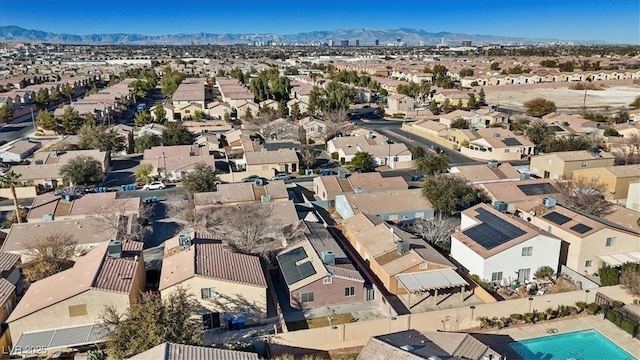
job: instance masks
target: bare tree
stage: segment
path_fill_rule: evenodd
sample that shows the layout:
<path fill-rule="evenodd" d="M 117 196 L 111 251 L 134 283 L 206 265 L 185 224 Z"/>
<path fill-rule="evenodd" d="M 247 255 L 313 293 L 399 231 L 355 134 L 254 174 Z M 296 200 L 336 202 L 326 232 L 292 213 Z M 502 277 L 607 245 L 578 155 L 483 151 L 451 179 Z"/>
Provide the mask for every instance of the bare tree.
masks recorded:
<path fill-rule="evenodd" d="M 339 134 L 343 134 L 351 130 L 355 127 L 349 120 L 346 111 L 342 110 L 336 110 L 327 112 L 323 119 L 326 124 L 325 135 L 325 141 L 330 140 L 335 137 Z"/>
<path fill-rule="evenodd" d="M 584 177 L 580 177 L 570 181 L 559 181 L 557 184 L 563 197 L 564 204 L 568 207 L 574 210 L 584 212 L 596 216 L 603 216 L 609 214 L 612 210 L 613 204 L 606 200 L 604 195 L 607 191 L 605 184 L 595 179 L 589 179 Z"/>
<path fill-rule="evenodd" d="M 610 146 L 611 150 L 616 156 L 619 161 L 624 163 L 624 165 L 635 164 L 640 162 L 640 137 L 636 134 L 631 134 L 631 137 L 621 138 L 615 138 L 620 140 Z"/>
<path fill-rule="evenodd" d="M 32 259 L 22 265 L 22 271 L 27 281 L 34 282 L 68 269 L 72 267 L 74 263 L 73 259 L 75 255 L 75 251 L 77 242 L 70 234 L 63 232 L 53 232 L 43 236 L 37 237 L 33 240 L 26 255 Z"/>
<path fill-rule="evenodd" d="M 301 147 L 300 154 L 302 163 L 306 168 L 310 168 L 314 166 L 316 158 L 319 152 L 313 149 L 307 144 L 306 144 Z"/>
<path fill-rule="evenodd" d="M 439 213 L 432 219 L 415 219 L 410 228 L 411 232 L 420 236 L 432 245 L 446 249 L 450 248 L 451 236 L 455 228 L 453 224 L 443 217 L 441 213 Z"/>
<path fill-rule="evenodd" d="M 152 213 L 152 205 L 148 204 L 142 204 L 139 208 L 135 221 L 129 227 L 129 219 L 134 213 L 133 208 L 139 200 L 134 197 L 129 199 L 114 199 L 100 206 L 96 211 L 97 217 L 104 225 L 104 230 L 115 230 L 117 238 L 121 240 L 132 240 L 141 241 L 152 229 L 149 225 L 149 218 Z"/>
<path fill-rule="evenodd" d="M 271 248 L 271 244 L 275 239 L 279 228 L 270 221 L 272 213 L 271 208 L 263 205 L 262 203 L 248 203 L 244 204 L 225 205 L 208 208 L 207 227 L 210 233 L 217 235 L 237 252 L 249 254 L 259 254 L 263 253 Z"/>
<path fill-rule="evenodd" d="M 623 287 L 627 290 L 627 292 L 635 297 L 640 297 L 640 273 L 639 269 L 635 268 L 628 268 L 622 270 L 620 277 L 620 282 Z"/>
<path fill-rule="evenodd" d="M 196 232 L 202 232 L 207 230 L 208 224 L 210 217 L 210 209 L 197 209 L 193 200 L 191 198 L 190 200 L 171 203 L 167 203 L 167 216 L 176 219 L 182 226 L 181 230 L 187 228 Z"/>

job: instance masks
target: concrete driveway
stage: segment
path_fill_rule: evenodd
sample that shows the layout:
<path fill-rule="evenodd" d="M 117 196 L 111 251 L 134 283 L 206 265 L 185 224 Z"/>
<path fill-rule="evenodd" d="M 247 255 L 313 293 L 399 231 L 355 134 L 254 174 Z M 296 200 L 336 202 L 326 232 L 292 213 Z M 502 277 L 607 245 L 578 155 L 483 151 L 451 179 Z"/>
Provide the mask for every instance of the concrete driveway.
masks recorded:
<path fill-rule="evenodd" d="M 130 184 L 135 182 L 135 172 L 140 163 L 142 156 L 139 154 L 132 154 L 114 158 L 112 160 L 112 171 L 105 177 L 104 185 L 108 187 L 119 187 L 122 185 Z"/>

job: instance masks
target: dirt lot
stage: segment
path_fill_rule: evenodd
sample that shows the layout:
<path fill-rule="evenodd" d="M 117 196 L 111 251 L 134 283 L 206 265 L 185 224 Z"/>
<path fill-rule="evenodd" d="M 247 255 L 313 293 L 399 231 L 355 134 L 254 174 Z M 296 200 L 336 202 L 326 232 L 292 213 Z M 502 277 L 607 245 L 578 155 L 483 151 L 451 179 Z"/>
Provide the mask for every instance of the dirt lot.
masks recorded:
<path fill-rule="evenodd" d="M 538 89 L 531 89 L 496 91 L 486 92 L 486 98 L 489 103 L 499 103 L 505 106 L 515 108 L 522 108 L 522 104 L 527 101 L 537 97 L 541 97 L 555 102 L 558 109 L 581 109 L 583 105 L 585 90 L 572 90 L 568 88 L 552 88 L 546 89 L 540 88 Z M 587 108 L 599 108 L 627 106 L 640 94 L 640 85 L 621 85 L 619 86 L 611 86 L 603 90 L 591 90 L 587 91 L 586 104 Z"/>

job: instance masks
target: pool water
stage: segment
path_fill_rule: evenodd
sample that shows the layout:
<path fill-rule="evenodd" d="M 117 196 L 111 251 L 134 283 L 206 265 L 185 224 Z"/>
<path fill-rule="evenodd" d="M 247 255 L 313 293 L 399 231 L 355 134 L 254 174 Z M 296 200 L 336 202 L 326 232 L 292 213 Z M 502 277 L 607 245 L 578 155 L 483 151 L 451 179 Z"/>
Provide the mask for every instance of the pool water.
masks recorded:
<path fill-rule="evenodd" d="M 586 330 L 556 335 L 548 336 L 513 342 L 508 344 L 525 360 L 593 360 L 635 360 L 634 357 L 594 329 Z"/>

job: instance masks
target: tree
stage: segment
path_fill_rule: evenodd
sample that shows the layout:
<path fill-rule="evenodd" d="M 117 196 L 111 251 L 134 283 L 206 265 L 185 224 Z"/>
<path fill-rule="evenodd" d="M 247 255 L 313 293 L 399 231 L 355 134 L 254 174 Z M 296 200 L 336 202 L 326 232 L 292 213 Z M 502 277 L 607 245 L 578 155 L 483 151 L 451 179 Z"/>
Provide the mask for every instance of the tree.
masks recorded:
<path fill-rule="evenodd" d="M 58 132 L 57 131 L 58 127 L 58 123 L 56 118 L 54 117 L 52 113 L 45 109 L 46 110 L 41 110 L 38 114 L 36 118 L 37 126 L 45 130 L 54 131 Z"/>
<path fill-rule="evenodd" d="M 193 294 L 189 293 L 185 288 L 179 286 L 164 300 L 152 293 L 143 293 L 138 304 L 133 304 L 123 313 L 114 305 L 106 306 L 100 317 L 102 321 L 110 330 L 107 334 L 107 350 L 110 356 L 117 359 L 127 358 L 145 351 L 164 342 L 170 342 L 189 345 L 200 345 L 203 331 L 200 314 L 201 306 Z"/>
<path fill-rule="evenodd" d="M 63 113 L 60 117 L 58 121 L 58 128 L 60 133 L 65 134 L 76 134 L 84 122 L 83 119 L 75 109 L 69 106 L 65 108 Z"/>
<path fill-rule="evenodd" d="M 135 114 L 135 119 L 134 119 L 136 127 L 141 127 L 145 125 L 153 123 L 152 117 L 151 117 L 150 113 L 146 112 L 139 112 Z"/>
<path fill-rule="evenodd" d="M 89 156 L 77 156 L 61 166 L 60 171 L 60 175 L 67 180 L 73 185 L 79 184 L 84 185 L 93 184 L 101 182 L 103 174 L 102 164 L 94 158 Z"/>
<path fill-rule="evenodd" d="M 483 105 L 487 104 L 486 103 L 486 95 L 483 88 L 481 88 L 478 94 L 478 104 Z"/>
<path fill-rule="evenodd" d="M 448 98 L 444 100 L 441 107 L 441 110 L 446 114 L 454 110 L 449 99 Z"/>
<path fill-rule="evenodd" d="M 460 70 L 459 73 L 460 78 L 463 78 L 469 76 L 473 76 L 474 74 L 474 70 L 470 68 L 467 68 Z"/>
<path fill-rule="evenodd" d="M 6 103 L 1 106 L 0 107 L 0 118 L 1 118 L 6 122 L 12 119 L 14 114 L 14 111 L 12 107 L 11 107 Z"/>
<path fill-rule="evenodd" d="M 470 202 L 476 198 L 476 191 L 468 182 L 465 178 L 456 175 L 444 174 L 433 175 L 426 178 L 422 188 L 422 193 L 425 198 L 428 199 L 436 210 L 446 216 L 456 210 L 457 207 Z"/>
<path fill-rule="evenodd" d="M 29 246 L 28 254 L 31 260 L 22 265 L 22 272 L 26 279 L 31 283 L 42 279 L 63 271 L 72 267 L 74 263 L 73 259 L 75 252 L 77 242 L 70 234 L 63 232 L 53 232 L 46 235 L 37 237 L 33 241 Z"/>
<path fill-rule="evenodd" d="M 529 124 L 525 131 L 526 137 L 537 146 L 543 143 L 548 137 L 552 136 L 552 131 L 546 124 L 543 120 L 539 119 L 529 123 Z"/>
<path fill-rule="evenodd" d="M 225 122 L 230 123 L 231 123 L 231 114 L 230 116 L 229 112 L 225 111 L 224 114 L 223 118 Z"/>
<path fill-rule="evenodd" d="M 438 105 L 435 99 L 432 99 L 429 103 L 429 108 L 432 114 L 436 115 L 439 114 L 439 110 Z"/>
<path fill-rule="evenodd" d="M 109 130 L 108 131 L 104 125 L 95 125 L 85 124 L 80 129 L 78 136 L 78 147 L 81 149 L 95 149 L 106 152 L 110 154 L 117 153 L 124 151 L 126 147 L 125 146 L 124 138 L 113 129 Z"/>
<path fill-rule="evenodd" d="M 49 92 L 44 88 L 41 88 L 36 94 L 34 101 L 34 102 L 40 110 L 46 109 L 49 106 L 50 102 Z"/>
<path fill-rule="evenodd" d="M 308 169 L 314 166 L 315 164 L 316 157 L 318 153 L 318 152 L 311 148 L 308 144 L 304 144 L 301 149 L 300 151 L 301 159 L 302 164 Z"/>
<path fill-rule="evenodd" d="M 548 266 L 543 266 L 539 268 L 538 268 L 534 274 L 535 279 L 550 279 L 553 275 L 555 273 L 554 269 Z"/>
<path fill-rule="evenodd" d="M 17 174 L 12 170 L 7 172 L 3 175 L 0 175 L 0 183 L 3 188 L 9 188 L 11 192 L 14 205 L 14 212 L 19 215 L 21 210 L 19 204 L 15 188 L 22 185 L 20 181 L 21 174 Z M 16 216 L 17 222 L 22 223 L 22 216 Z"/>
<path fill-rule="evenodd" d="M 500 70 L 500 65 L 496 62 L 492 62 L 490 66 L 490 69 L 494 71 L 496 71 Z"/>
<path fill-rule="evenodd" d="M 469 99 L 467 105 L 468 108 L 471 109 L 476 109 L 478 106 L 478 102 L 474 94 L 469 94 Z"/>
<path fill-rule="evenodd" d="M 147 184 L 151 182 L 151 178 L 150 174 L 152 173 L 154 169 L 152 165 L 147 163 L 148 164 L 143 164 L 141 165 L 136 169 L 135 176 L 137 182 L 143 182 Z"/>
<path fill-rule="evenodd" d="M 630 120 L 630 116 L 627 110 L 620 110 L 613 118 L 614 122 L 617 124 L 622 123 L 626 123 Z"/>
<path fill-rule="evenodd" d="M 413 146 L 410 150 L 412 155 L 412 159 L 415 160 L 425 157 L 426 155 L 424 148 L 416 145 L 417 146 Z"/>
<path fill-rule="evenodd" d="M 448 251 L 450 249 L 451 239 L 451 234 L 455 231 L 455 226 L 444 217 L 442 213 L 438 213 L 433 219 L 422 219 L 418 218 L 414 220 L 410 227 L 411 232 L 420 236 L 425 240 L 432 245 L 437 246 Z"/>
<path fill-rule="evenodd" d="M 457 117 L 451 122 L 450 127 L 454 129 L 467 129 L 469 128 L 469 124 L 466 119 L 465 119 L 461 117 Z"/>
<path fill-rule="evenodd" d="M 279 102 L 278 105 L 277 113 L 278 117 L 282 118 L 286 118 L 289 114 L 289 112 L 288 108 L 284 102 Z"/>
<path fill-rule="evenodd" d="M 345 110 L 333 110 L 327 112 L 324 117 L 324 121 L 326 125 L 325 130 L 325 141 L 328 141 L 340 134 L 343 134 L 353 129 L 353 125 L 350 121 Z"/>
<path fill-rule="evenodd" d="M 193 143 L 193 134 L 181 123 L 175 122 L 171 122 L 167 124 L 166 128 L 163 132 L 162 137 L 162 141 L 164 146 L 184 145 L 189 145 Z"/>
<path fill-rule="evenodd" d="M 154 111 L 154 117 L 155 117 L 154 121 L 161 124 L 167 121 L 167 117 L 166 119 L 167 114 L 166 110 L 165 110 L 163 105 L 159 104 L 155 106 Z"/>
<path fill-rule="evenodd" d="M 528 101 L 523 104 L 526 110 L 527 115 L 531 116 L 540 117 L 545 115 L 556 111 L 556 106 L 554 102 L 547 100 L 543 98 L 535 98 Z"/>
<path fill-rule="evenodd" d="M 155 146 L 162 146 L 162 138 L 154 134 L 145 134 L 135 139 L 135 153 L 143 153 L 145 149 L 149 149 Z"/>
<path fill-rule="evenodd" d="M 206 116 L 204 112 L 200 110 L 196 110 L 194 113 L 193 118 L 194 121 L 201 122 L 204 120 Z"/>
<path fill-rule="evenodd" d="M 617 268 L 613 268 L 608 266 L 603 266 L 598 270 L 598 274 L 600 278 L 601 286 L 614 286 L 620 284 L 620 272 Z"/>
<path fill-rule="evenodd" d="M 216 191 L 216 188 L 220 181 L 218 177 L 218 173 L 214 167 L 210 165 L 202 163 L 195 164 L 195 169 L 184 176 L 182 180 L 182 186 L 189 194 Z"/>
<path fill-rule="evenodd" d="M 635 263 L 623 263 L 620 276 L 620 284 L 626 289 L 628 293 L 635 297 L 640 297 L 640 265 Z"/>
<path fill-rule="evenodd" d="M 447 155 L 430 155 L 418 159 L 417 164 L 417 170 L 431 176 L 438 174 L 442 174 L 448 172 L 449 168 L 449 160 Z"/>
<path fill-rule="evenodd" d="M 637 96 L 634 101 L 630 104 L 630 107 L 635 108 L 640 108 L 640 96 Z"/>
<path fill-rule="evenodd" d="M 68 83 L 66 83 L 60 87 L 60 92 L 65 95 L 65 97 L 69 99 L 71 105 L 71 100 L 74 89 L 72 85 Z"/>
<path fill-rule="evenodd" d="M 290 115 L 293 120 L 298 120 L 300 116 L 300 108 L 298 104 L 299 103 L 294 103 L 291 107 Z"/>
<path fill-rule="evenodd" d="M 253 114 L 250 108 L 248 107 L 247 107 L 243 116 L 243 120 L 247 121 L 252 119 L 253 118 Z"/>
<path fill-rule="evenodd" d="M 365 152 L 360 151 L 356 152 L 350 163 L 351 167 L 352 167 L 357 170 L 370 168 L 374 163 L 374 159 L 373 158 L 370 154 L 366 152 Z"/>
<path fill-rule="evenodd" d="M 525 118 L 516 118 L 512 124 L 511 130 L 515 132 L 518 132 L 522 134 L 526 131 L 529 126 L 530 122 L 530 120 Z"/>
<path fill-rule="evenodd" d="M 579 177 L 569 181 L 563 181 L 557 183 L 560 191 L 563 196 L 562 198 L 565 205 L 574 210 L 596 216 L 603 216 L 609 214 L 612 210 L 613 204 L 605 199 L 604 195 L 607 191 L 605 184 L 592 178 Z"/>

